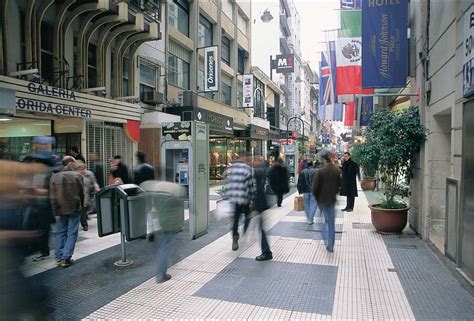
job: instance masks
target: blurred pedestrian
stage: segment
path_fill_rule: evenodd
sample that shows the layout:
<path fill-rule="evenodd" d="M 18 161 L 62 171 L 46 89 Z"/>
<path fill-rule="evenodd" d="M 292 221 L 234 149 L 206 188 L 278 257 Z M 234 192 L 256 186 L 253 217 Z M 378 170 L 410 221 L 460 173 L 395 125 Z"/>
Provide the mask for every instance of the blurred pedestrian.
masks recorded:
<path fill-rule="evenodd" d="M 75 160 L 79 160 L 85 163 L 86 163 L 85 158 L 81 155 L 77 146 L 72 146 L 69 151 L 69 155 L 73 157 L 74 157 Z"/>
<path fill-rule="evenodd" d="M 276 194 L 277 198 L 277 207 L 281 207 L 283 199 L 283 195 L 289 192 L 288 170 L 284 164 L 283 159 L 279 158 L 275 160 L 275 161 L 272 167 L 270 168 L 268 176 L 271 189 Z"/>
<path fill-rule="evenodd" d="M 94 206 L 94 201 L 95 193 L 99 191 L 99 187 L 96 181 L 96 179 L 92 171 L 87 170 L 85 163 L 80 160 L 76 162 L 77 171 L 81 174 L 83 178 L 84 194 L 84 206 L 81 212 L 81 216 L 80 223 L 84 231 L 88 231 L 88 219 L 89 219 L 88 215 L 92 210 Z"/>
<path fill-rule="evenodd" d="M 321 153 L 322 166 L 315 174 L 312 186 L 312 192 L 317 202 L 319 208 L 325 220 L 325 231 L 323 231 L 323 236 L 326 242 L 326 248 L 328 252 L 333 252 L 335 240 L 335 210 L 336 196 L 340 188 L 340 170 L 332 163 L 331 156 L 331 152 L 327 150 L 323 150 Z"/>
<path fill-rule="evenodd" d="M 251 167 L 244 163 L 244 157 L 239 156 L 230 167 L 227 168 L 224 173 L 225 178 L 224 185 L 224 194 L 227 199 L 234 207 L 234 215 L 232 229 L 232 238 L 233 236 L 232 250 L 235 251 L 239 248 L 238 242 L 239 238 L 238 228 L 240 216 L 243 213 L 245 217 L 244 226 L 244 234 L 246 231 L 250 221 L 250 206 L 255 196 L 255 189 L 252 177 L 252 172 Z"/>
<path fill-rule="evenodd" d="M 126 165 L 122 163 L 122 159 L 120 155 L 114 155 L 110 161 L 110 173 L 108 181 L 109 186 L 110 185 L 121 184 L 126 184 L 130 183 L 129 178 L 128 169 Z"/>
<path fill-rule="evenodd" d="M 264 211 L 269 208 L 267 198 L 265 191 L 265 187 L 267 179 L 267 173 L 268 169 L 265 162 L 261 159 L 254 162 L 254 177 L 256 193 L 253 209 L 258 213 L 261 235 L 261 254 L 255 258 L 257 261 L 261 261 L 270 260 L 273 258 L 267 238 L 265 233 L 264 226 Z"/>
<path fill-rule="evenodd" d="M 103 188 L 104 186 L 104 177 L 103 166 L 102 161 L 97 154 L 93 153 L 89 155 L 90 166 L 91 170 L 96 178 L 96 180 L 99 186 L 99 188 Z"/>
<path fill-rule="evenodd" d="M 34 164 L 35 163 L 44 165 L 44 170 L 40 172 L 38 170 L 26 179 L 22 181 L 23 190 L 25 197 L 25 207 L 23 213 L 24 217 L 23 226 L 24 230 L 40 230 L 41 234 L 36 245 L 34 246 L 34 250 L 40 252 L 33 257 L 33 261 L 38 261 L 46 259 L 50 257 L 49 238 L 51 225 L 54 221 L 49 193 L 49 182 L 54 170 L 56 169 L 56 165 L 53 152 L 54 141 L 54 137 L 44 136 L 39 136 L 34 138 L 32 142 L 33 154 L 32 159 Z"/>
<path fill-rule="evenodd" d="M 135 155 L 137 159 L 138 165 L 134 167 L 133 172 L 134 184 L 139 185 L 144 182 L 150 180 L 155 180 L 155 172 L 153 167 L 145 162 L 145 153 L 142 151 L 137 151 Z M 148 238 L 149 241 L 154 241 L 153 224 L 150 217 L 148 214 L 147 220 Z"/>
<path fill-rule="evenodd" d="M 174 234 L 181 229 L 180 219 L 184 212 L 184 201 L 187 195 L 186 190 L 183 186 L 169 182 L 163 182 L 151 180 L 147 180 L 140 185 L 152 199 L 153 206 L 149 214 L 157 225 L 154 233 L 157 240 L 156 245 L 156 254 L 155 258 L 156 268 L 156 282 L 160 283 L 168 281 L 172 277 L 167 272 L 170 256 L 173 250 Z"/>
<path fill-rule="evenodd" d="M 50 182 L 50 191 L 53 213 L 56 219 L 56 248 L 55 257 L 59 266 L 64 267 L 68 267 L 73 264 L 72 256 L 74 251 L 75 245 L 77 238 L 82 209 L 84 208 L 84 196 L 83 177 L 76 170 L 76 164 L 75 159 L 71 156 L 65 156 L 62 161 L 64 167 L 61 171 L 52 175 Z"/>
<path fill-rule="evenodd" d="M 302 174 L 301 173 L 304 169 L 308 167 L 308 155 L 306 154 L 304 154 L 298 165 L 298 174 Z"/>
<path fill-rule="evenodd" d="M 297 184 L 298 193 L 303 194 L 304 202 L 304 208 L 307 219 L 308 224 L 313 224 L 315 214 L 317 210 L 317 203 L 312 193 L 312 185 L 314 177 L 316 173 L 317 165 L 316 161 L 314 167 L 312 162 L 309 162 L 307 168 L 303 170 L 299 176 Z"/>
<path fill-rule="evenodd" d="M 356 176 L 360 178 L 359 165 L 351 160 L 351 155 L 349 152 L 345 152 L 343 156 L 344 160 L 342 164 L 342 176 L 341 196 L 346 196 L 346 207 L 342 211 L 352 212 L 354 207 L 355 199 L 358 195 L 357 189 Z"/>

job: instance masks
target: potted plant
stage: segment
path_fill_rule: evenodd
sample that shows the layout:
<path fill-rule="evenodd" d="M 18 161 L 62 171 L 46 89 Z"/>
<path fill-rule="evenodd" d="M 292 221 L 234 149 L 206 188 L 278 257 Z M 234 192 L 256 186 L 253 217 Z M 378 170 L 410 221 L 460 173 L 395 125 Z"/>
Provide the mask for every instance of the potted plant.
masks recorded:
<path fill-rule="evenodd" d="M 362 171 L 362 179 L 360 182 L 362 190 L 374 190 L 376 186 L 376 177 L 375 177 L 378 165 L 378 158 L 379 154 L 374 145 L 368 144 L 366 142 L 354 145 L 352 148 L 351 158 L 361 167 Z"/>
<path fill-rule="evenodd" d="M 407 223 L 407 214 L 410 207 L 404 201 L 397 197 L 399 186 L 403 181 L 408 185 L 412 177 L 415 166 L 415 160 L 421 145 L 426 138 L 426 129 L 421 123 L 417 107 L 411 107 L 403 111 L 393 112 L 389 110 L 382 110 L 373 114 L 372 121 L 367 130 L 366 140 L 365 144 L 378 153 L 378 159 L 377 166 L 381 179 L 385 184 L 384 198 L 380 204 L 369 205 L 371 212 L 372 222 L 377 231 L 387 233 L 401 233 Z"/>

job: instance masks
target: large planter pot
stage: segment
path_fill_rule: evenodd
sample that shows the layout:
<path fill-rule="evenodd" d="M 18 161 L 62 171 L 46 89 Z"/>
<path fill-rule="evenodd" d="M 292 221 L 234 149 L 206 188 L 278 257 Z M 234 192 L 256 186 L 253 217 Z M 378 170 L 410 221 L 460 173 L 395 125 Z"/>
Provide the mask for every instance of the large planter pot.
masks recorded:
<path fill-rule="evenodd" d="M 406 226 L 407 222 L 407 216 L 409 207 L 402 209 L 385 209 L 378 207 L 377 208 L 377 204 L 368 206 L 371 210 L 371 217 L 372 223 L 376 230 L 381 233 L 390 234 L 400 234 Z"/>
<path fill-rule="evenodd" d="M 360 182 L 360 183 L 362 190 L 366 191 L 370 190 L 374 190 L 376 186 L 376 179 L 362 179 Z"/>

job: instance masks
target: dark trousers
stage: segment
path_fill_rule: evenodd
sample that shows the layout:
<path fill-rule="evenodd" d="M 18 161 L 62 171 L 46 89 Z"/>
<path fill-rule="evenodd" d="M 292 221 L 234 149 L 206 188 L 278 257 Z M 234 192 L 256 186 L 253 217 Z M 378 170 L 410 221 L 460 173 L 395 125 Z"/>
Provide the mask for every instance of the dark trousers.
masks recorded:
<path fill-rule="evenodd" d="M 354 208 L 355 198 L 354 196 L 347 196 L 346 199 L 347 197 L 346 204 L 346 209 L 352 209 Z"/>
<path fill-rule="evenodd" d="M 281 207 L 283 199 L 283 193 L 278 193 L 276 194 L 277 196 L 277 206 L 280 207 Z"/>
<path fill-rule="evenodd" d="M 80 223 L 83 228 L 86 227 L 88 227 L 88 209 L 83 209 L 81 212 Z"/>
<path fill-rule="evenodd" d="M 264 228 L 264 224 L 263 213 L 262 213 L 258 216 L 260 216 L 260 220 L 261 238 L 261 248 L 262 254 L 267 255 L 272 254 L 266 235 Z"/>
<path fill-rule="evenodd" d="M 248 227 L 250 220 L 249 216 L 250 212 L 250 209 L 248 205 L 243 205 L 235 204 L 235 208 L 233 225 L 232 228 L 233 238 L 235 239 L 239 239 L 239 235 L 238 230 L 240 215 L 243 214 L 245 215 L 244 228 L 244 233 L 245 233 Z"/>
<path fill-rule="evenodd" d="M 156 278 L 163 278 L 167 271 L 169 263 L 170 257 L 173 251 L 173 246 L 175 235 L 171 232 L 165 231 L 161 231 L 154 232 L 155 238 L 156 250 L 155 254 L 156 274 Z"/>

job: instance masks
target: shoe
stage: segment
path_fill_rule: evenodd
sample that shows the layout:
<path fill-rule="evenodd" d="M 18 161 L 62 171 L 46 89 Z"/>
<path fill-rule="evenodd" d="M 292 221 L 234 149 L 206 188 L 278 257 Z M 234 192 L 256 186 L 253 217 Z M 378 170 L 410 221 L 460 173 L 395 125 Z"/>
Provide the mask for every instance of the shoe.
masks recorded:
<path fill-rule="evenodd" d="M 148 238 L 147 236 L 148 241 L 153 242 L 155 238 L 155 235 L 152 233 L 148 234 Z"/>
<path fill-rule="evenodd" d="M 88 231 L 88 226 L 84 226 L 83 229 L 83 231 Z"/>
<path fill-rule="evenodd" d="M 333 252 L 333 247 L 326 246 L 326 250 L 331 253 Z"/>
<path fill-rule="evenodd" d="M 50 256 L 49 252 L 48 254 L 44 253 L 41 253 L 36 255 L 31 259 L 35 262 L 41 261 L 49 258 Z"/>
<path fill-rule="evenodd" d="M 255 260 L 257 261 L 261 261 L 272 260 L 273 258 L 272 254 L 270 253 L 268 254 L 262 254 L 256 257 Z"/>
<path fill-rule="evenodd" d="M 349 209 L 345 208 L 340 211 L 347 211 Z"/>
<path fill-rule="evenodd" d="M 62 260 L 60 264 L 60 265 L 62 268 L 66 268 L 74 264 L 74 260 L 70 259 L 66 260 Z"/>
<path fill-rule="evenodd" d="M 171 275 L 166 273 L 163 275 L 165 276 L 159 277 L 156 278 L 156 283 L 162 283 L 167 281 L 171 279 Z"/>
<path fill-rule="evenodd" d="M 313 225 L 315 223 L 312 221 L 307 221 L 307 222 L 309 225 Z"/>
<path fill-rule="evenodd" d="M 353 209 L 347 209 L 346 212 L 353 212 Z"/>
<path fill-rule="evenodd" d="M 238 240 L 236 239 L 234 239 L 232 245 L 232 251 L 237 251 L 239 247 L 238 242 Z"/>

